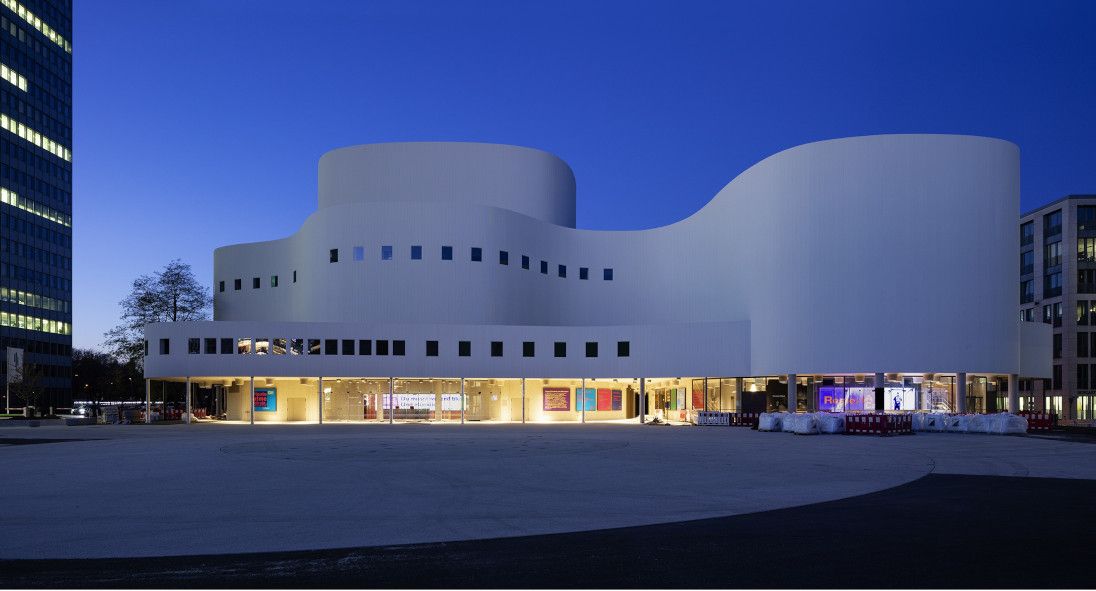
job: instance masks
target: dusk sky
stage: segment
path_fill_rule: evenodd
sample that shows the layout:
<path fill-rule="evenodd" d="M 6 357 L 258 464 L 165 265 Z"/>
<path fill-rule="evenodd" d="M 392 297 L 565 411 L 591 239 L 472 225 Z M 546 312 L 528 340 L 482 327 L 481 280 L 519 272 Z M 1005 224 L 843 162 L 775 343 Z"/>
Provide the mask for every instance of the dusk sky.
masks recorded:
<path fill-rule="evenodd" d="M 229 0 L 154 1 L 75 0 L 74 44 L 74 347 L 95 347 L 114 323 L 133 279 L 179 257 L 192 265 L 200 281 L 212 285 L 212 252 L 217 246 L 287 237 L 315 210 L 317 160 L 327 150 L 360 143 L 436 140 L 516 144 L 547 150 L 567 161 L 577 175 L 579 228 L 634 229 L 664 225 L 688 216 L 747 167 L 785 148 L 828 138 L 881 133 L 958 133 L 999 137 L 1020 145 L 1023 211 L 1071 193 L 1096 193 L 1096 2 L 883 2 L 588 2 L 413 2 Z"/>

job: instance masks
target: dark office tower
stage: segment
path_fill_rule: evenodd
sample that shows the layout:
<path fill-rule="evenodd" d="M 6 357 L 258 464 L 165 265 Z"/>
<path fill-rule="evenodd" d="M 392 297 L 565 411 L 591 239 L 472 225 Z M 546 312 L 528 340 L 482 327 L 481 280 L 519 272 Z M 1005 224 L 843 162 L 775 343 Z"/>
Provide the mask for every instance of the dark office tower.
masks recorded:
<path fill-rule="evenodd" d="M 72 296 L 71 267 L 72 231 L 72 0 L 0 0 L 0 155 L 0 349 L 6 361 L 8 347 L 24 349 L 26 360 L 44 390 L 38 407 L 69 406 L 73 398 L 71 372 Z M 0 387 L 6 379 L 6 363 L 0 359 Z M 12 400 L 13 405 L 22 405 L 22 401 Z"/>

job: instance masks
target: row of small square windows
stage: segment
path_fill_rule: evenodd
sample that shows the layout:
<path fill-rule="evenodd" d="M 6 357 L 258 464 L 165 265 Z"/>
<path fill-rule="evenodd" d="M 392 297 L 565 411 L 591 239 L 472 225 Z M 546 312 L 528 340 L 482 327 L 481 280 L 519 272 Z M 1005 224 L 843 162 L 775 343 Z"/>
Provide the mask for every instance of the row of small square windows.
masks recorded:
<path fill-rule="evenodd" d="M 270 275 L 270 287 L 278 287 L 279 283 L 279 275 Z M 261 287 L 261 278 L 255 276 L 252 280 L 252 289 L 258 289 Z M 234 280 L 234 290 L 238 291 L 242 289 L 242 279 L 238 278 Z M 218 292 L 224 292 L 226 284 L 223 280 L 218 282 Z M 297 271 L 292 271 L 292 282 L 297 283 Z"/>
<path fill-rule="evenodd" d="M 479 247 L 470 247 L 470 261 L 475 262 L 483 262 L 483 249 Z M 381 250 L 381 260 L 393 260 L 393 247 L 389 245 L 382 245 Z M 422 260 L 422 245 L 411 245 L 410 260 Z M 453 260 L 453 246 L 441 246 L 441 260 Z M 355 261 L 364 261 L 364 247 L 356 245 L 353 249 L 353 257 Z M 500 249 L 498 259 L 500 265 L 509 265 L 509 252 Z M 339 263 L 339 248 L 329 250 L 329 263 Z M 589 279 L 589 267 L 579 267 L 579 280 L 585 280 Z M 609 281 L 613 280 L 613 268 L 603 268 L 603 280 Z M 567 265 L 558 264 L 557 273 L 560 278 L 567 278 Z M 531 262 L 529 256 L 521 255 L 521 268 L 528 270 Z M 548 261 L 540 260 L 540 273 L 549 274 L 549 265 Z"/>
<path fill-rule="evenodd" d="M 360 355 L 388 356 L 390 349 L 393 356 L 405 356 L 405 340 L 335 339 L 312 339 L 216 338 L 188 338 L 188 354 L 217 354 L 219 341 L 221 354 L 265 354 L 320 355 L 322 346 L 323 355 Z M 439 357 L 439 340 L 427 340 L 425 344 L 425 357 Z M 562 358 L 567 356 L 567 342 L 556 340 L 553 344 L 553 357 Z M 458 357 L 471 357 L 472 341 L 458 341 L 457 350 Z M 504 345 L 503 341 L 490 341 L 490 357 L 503 357 Z M 536 342 L 532 341 L 522 341 L 522 357 L 535 357 Z M 585 342 L 585 353 L 588 358 L 598 358 L 599 343 L 595 341 Z M 617 357 L 630 357 L 630 341 L 617 341 Z M 170 339 L 162 338 L 159 342 L 160 355 L 170 354 Z M 148 341 L 144 345 L 146 357 L 148 354 Z"/>

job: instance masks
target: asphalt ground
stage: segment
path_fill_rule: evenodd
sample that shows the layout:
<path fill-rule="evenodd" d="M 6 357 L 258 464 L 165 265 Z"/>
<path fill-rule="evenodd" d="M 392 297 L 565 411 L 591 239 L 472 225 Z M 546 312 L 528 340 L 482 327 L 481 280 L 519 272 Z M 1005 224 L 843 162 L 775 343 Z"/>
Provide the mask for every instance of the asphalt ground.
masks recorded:
<path fill-rule="evenodd" d="M 0 586 L 7 588 L 283 588 L 288 587 L 329 588 L 924 588 L 1089 588 L 1096 584 L 1096 569 L 1093 564 L 1096 480 L 931 474 L 909 483 L 870 494 L 804 506 L 720 518 L 583 532 L 430 544 L 271 553 L 127 559 L 53 560 L 0 560 Z"/>

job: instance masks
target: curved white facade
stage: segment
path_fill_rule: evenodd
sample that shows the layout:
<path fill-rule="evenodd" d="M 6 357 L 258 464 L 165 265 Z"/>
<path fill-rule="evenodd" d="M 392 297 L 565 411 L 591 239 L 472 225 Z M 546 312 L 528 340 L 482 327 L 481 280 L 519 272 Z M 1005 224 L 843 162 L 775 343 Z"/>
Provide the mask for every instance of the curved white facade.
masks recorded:
<path fill-rule="evenodd" d="M 529 148 L 471 143 L 404 143 L 358 146 L 331 151 L 320 160 L 319 207 L 295 234 L 284 239 L 222 247 L 215 251 L 215 321 L 148 326 L 147 377 L 189 376 L 644 376 L 822 374 L 892 372 L 1019 374 L 1020 329 L 1017 322 L 1019 159 L 1017 146 L 998 139 L 948 135 L 884 135 L 830 140 L 799 146 L 773 155 L 740 174 L 694 215 L 672 225 L 641 231 L 599 231 L 575 229 L 575 179 L 567 165 L 554 156 Z M 188 355 L 186 338 L 313 337 L 399 339 L 407 343 L 404 356 Z M 157 355 L 156 343 L 164 337 L 176 341 L 167 355 Z M 471 356 L 457 356 L 457 341 L 471 341 Z M 554 342 L 568 342 L 567 357 L 553 357 Z M 502 357 L 488 355 L 492 340 L 505 343 Z M 598 357 L 584 356 L 586 342 L 599 342 Z M 439 355 L 426 356 L 426 340 L 439 341 Z M 534 357 L 521 356 L 525 341 L 538 343 Z M 618 341 L 629 342 L 629 356 L 616 356 Z M 452 261 L 441 258 L 446 246 L 452 247 Z M 473 248 L 481 249 L 481 261 L 471 261 Z M 385 246 L 393 248 L 390 261 L 381 257 Z"/>

